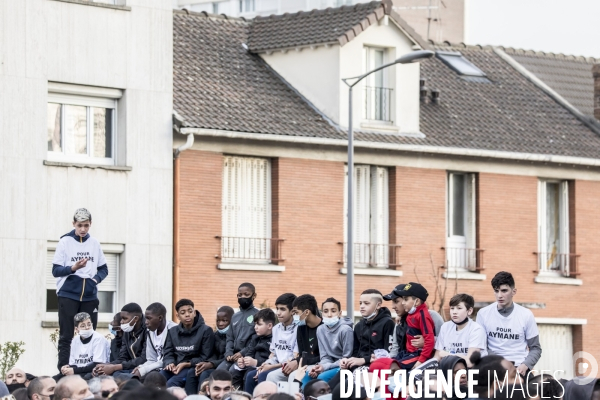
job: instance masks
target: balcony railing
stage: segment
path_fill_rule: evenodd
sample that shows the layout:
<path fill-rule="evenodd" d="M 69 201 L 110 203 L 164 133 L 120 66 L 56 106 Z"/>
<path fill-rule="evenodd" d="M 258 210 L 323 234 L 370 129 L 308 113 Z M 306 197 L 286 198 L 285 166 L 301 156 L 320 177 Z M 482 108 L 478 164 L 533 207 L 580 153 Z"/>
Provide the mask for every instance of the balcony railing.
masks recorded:
<path fill-rule="evenodd" d="M 391 113 L 392 95 L 393 89 L 378 87 L 372 87 L 366 86 L 364 89 L 365 108 L 364 112 L 366 120 L 371 120 L 388 122 L 392 122 L 392 117 Z"/>
<path fill-rule="evenodd" d="M 445 250 L 446 256 L 446 263 L 445 267 L 449 270 L 463 270 L 473 272 L 481 272 L 484 268 L 483 255 L 484 249 L 460 248 L 441 247 Z"/>
<path fill-rule="evenodd" d="M 538 258 L 538 272 L 555 272 L 566 277 L 575 277 L 581 274 L 579 270 L 578 262 L 580 255 L 576 254 L 559 253 L 555 253 L 533 252 Z"/>
<path fill-rule="evenodd" d="M 260 263 L 276 263 L 284 260 L 282 256 L 282 246 L 284 239 L 272 238 L 229 237 L 219 236 L 215 237 L 221 240 L 221 254 L 215 257 L 225 261 L 244 261 Z"/>
<path fill-rule="evenodd" d="M 382 244 L 360 243 L 354 243 L 354 265 L 357 267 L 388 268 L 395 269 L 401 267 L 402 264 L 399 261 L 399 251 L 402 245 L 394 244 Z M 337 243 L 343 245 L 343 252 L 342 259 L 339 263 L 346 264 L 347 258 L 347 248 L 346 243 L 342 242 Z"/>

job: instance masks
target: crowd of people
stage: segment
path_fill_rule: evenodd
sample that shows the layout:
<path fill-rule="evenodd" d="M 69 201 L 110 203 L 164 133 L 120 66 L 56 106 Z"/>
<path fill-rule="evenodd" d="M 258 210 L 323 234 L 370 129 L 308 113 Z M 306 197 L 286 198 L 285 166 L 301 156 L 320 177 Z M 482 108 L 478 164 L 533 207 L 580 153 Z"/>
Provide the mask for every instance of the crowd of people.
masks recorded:
<path fill-rule="evenodd" d="M 365 289 L 360 296 L 360 319 L 357 323 L 342 315 L 342 303 L 331 296 L 319 303 L 313 295 L 285 293 L 277 297 L 274 309 L 257 309 L 253 304 L 257 296 L 255 286 L 247 281 L 239 285 L 237 293 L 238 312 L 229 306 L 221 306 L 214 317 L 215 329 L 211 328 L 190 299 L 180 299 L 175 306 L 179 324 L 168 320 L 166 306 L 156 302 L 143 309 L 136 303 L 125 304 L 109 326 L 113 338 L 110 342 L 96 331 L 98 302 L 96 287 L 107 275 L 104 257 L 97 241 L 90 237 L 91 216 L 86 209 L 78 209 L 74 217 L 74 230 L 61 238 L 54 258 L 53 273 L 57 279 L 60 333 L 57 375 L 34 377 L 16 368 L 10 369 L 0 387 L 0 398 L 10 393 L 16 400 L 75 400 L 93 398 L 251 400 L 317 400 L 402 398 L 395 378 L 368 394 L 368 381 L 388 378 L 403 369 L 412 377 L 411 384 L 421 382 L 419 395 L 431 397 L 431 389 L 422 380 L 429 370 L 439 370 L 447 380 L 458 380 L 460 390 L 436 398 L 464 398 L 469 384 L 466 371 L 477 370 L 472 387 L 479 398 L 600 400 L 600 384 L 594 379 L 584 384 L 579 378 L 567 381 L 545 373 L 532 373 L 542 353 L 537 326 L 532 312 L 512 301 L 516 292 L 515 281 L 509 272 L 498 272 L 490 282 L 497 302 L 481 309 L 473 321 L 474 299 L 470 294 L 457 294 L 449 300 L 450 320 L 445 323 L 440 315 L 427 307 L 428 291 L 420 283 L 399 284 L 384 296 L 378 289 Z M 344 378 L 349 372 L 358 382 L 353 386 Z"/>

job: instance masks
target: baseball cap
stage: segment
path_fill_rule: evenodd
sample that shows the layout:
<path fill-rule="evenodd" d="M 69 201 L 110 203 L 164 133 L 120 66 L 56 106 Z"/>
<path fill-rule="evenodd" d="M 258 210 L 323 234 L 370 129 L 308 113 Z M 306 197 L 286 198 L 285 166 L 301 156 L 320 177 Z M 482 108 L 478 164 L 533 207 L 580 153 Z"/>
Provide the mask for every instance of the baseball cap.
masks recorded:
<path fill-rule="evenodd" d="M 383 296 L 383 298 L 385 301 L 389 301 L 397 298 L 402 296 L 399 294 L 398 294 L 405 286 L 405 284 L 399 284 L 394 288 L 392 292 L 388 294 Z"/>
<path fill-rule="evenodd" d="M 406 284 L 403 289 L 398 292 L 398 296 L 413 296 L 418 298 L 424 301 L 426 301 L 428 297 L 428 292 L 421 284 L 413 282 L 409 282 L 411 283 Z"/>
<path fill-rule="evenodd" d="M 73 217 L 75 222 L 91 221 L 92 217 L 90 212 L 85 208 L 80 208 L 75 211 L 75 212 Z"/>

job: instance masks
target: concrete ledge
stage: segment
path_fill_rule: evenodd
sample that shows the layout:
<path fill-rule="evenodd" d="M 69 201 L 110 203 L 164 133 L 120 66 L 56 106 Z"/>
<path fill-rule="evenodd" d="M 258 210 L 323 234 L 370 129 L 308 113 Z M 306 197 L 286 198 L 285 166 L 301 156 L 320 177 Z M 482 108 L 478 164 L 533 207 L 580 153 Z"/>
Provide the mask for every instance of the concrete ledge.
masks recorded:
<path fill-rule="evenodd" d="M 285 266 L 276 265 L 268 264 L 256 264 L 234 263 L 222 263 L 217 265 L 217 269 L 222 270 L 231 270 L 254 271 L 279 272 L 285 272 Z"/>
<path fill-rule="evenodd" d="M 400 277 L 403 276 L 403 272 L 399 270 L 395 270 L 382 268 L 354 268 L 354 275 L 382 276 Z M 347 275 L 347 268 L 340 268 L 340 274 Z"/>
<path fill-rule="evenodd" d="M 62 167 L 88 168 L 93 169 L 101 169 L 117 171 L 131 171 L 133 167 L 125 166 L 99 165 L 93 164 L 85 164 L 65 162 L 59 162 L 44 160 L 43 164 L 47 166 Z M 52 0 L 55 1 L 64 1 L 62 0 Z"/>
<path fill-rule="evenodd" d="M 56 321 L 42 321 L 41 323 L 41 327 L 44 328 L 54 328 L 58 329 L 59 327 L 59 323 L 56 319 Z M 98 321 L 97 326 L 97 328 L 102 328 L 107 329 L 109 324 L 109 322 L 104 322 Z"/>
<path fill-rule="evenodd" d="M 534 278 L 534 282 L 537 283 L 547 284 L 570 285 L 581 286 L 583 283 L 581 279 L 577 279 L 558 276 L 541 276 L 539 275 Z"/>
<path fill-rule="evenodd" d="M 365 129 L 379 131 L 394 133 L 399 133 L 401 129 L 397 126 L 393 125 L 382 124 L 368 123 L 361 123 L 359 128 Z"/>
<path fill-rule="evenodd" d="M 111 9 L 126 11 L 131 11 L 131 7 L 119 5 L 115 5 L 103 3 L 98 3 L 90 1 L 82 0 L 53 0 L 51 1 L 56 1 L 75 4 L 83 5 L 88 6 L 92 6 Z"/>
<path fill-rule="evenodd" d="M 587 325 L 587 319 L 571 318 L 562 318 L 542 317 L 536 317 L 535 320 L 537 324 L 544 324 L 567 325 Z"/>
<path fill-rule="evenodd" d="M 486 279 L 486 275 L 478 273 L 467 271 L 450 271 L 442 273 L 442 277 L 445 279 L 471 280 L 478 280 L 482 281 Z"/>

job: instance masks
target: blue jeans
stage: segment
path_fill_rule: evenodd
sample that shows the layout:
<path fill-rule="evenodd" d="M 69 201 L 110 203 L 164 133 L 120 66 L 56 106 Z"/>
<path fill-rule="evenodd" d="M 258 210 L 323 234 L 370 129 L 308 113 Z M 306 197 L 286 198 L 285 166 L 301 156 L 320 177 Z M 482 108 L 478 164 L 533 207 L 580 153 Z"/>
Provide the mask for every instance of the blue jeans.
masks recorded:
<path fill-rule="evenodd" d="M 268 374 L 274 370 L 265 371 L 259 374 L 257 380 L 253 379 L 257 374 L 257 370 L 255 369 L 250 371 L 246 374 L 244 387 L 244 391 L 248 393 L 253 393 L 256 386 L 260 383 L 266 380 Z"/>
<path fill-rule="evenodd" d="M 193 368 L 184 368 L 179 374 L 175 374 L 169 371 L 161 370 L 160 372 L 167 380 L 167 388 L 172 387 L 185 387 L 186 378 L 188 371 Z"/>
<path fill-rule="evenodd" d="M 319 379 L 328 382 L 340 371 L 340 368 L 334 368 L 323 372 L 316 377 L 318 378 L 313 378 L 309 376 L 308 371 L 302 381 L 302 388 L 310 381 L 314 379 Z"/>

